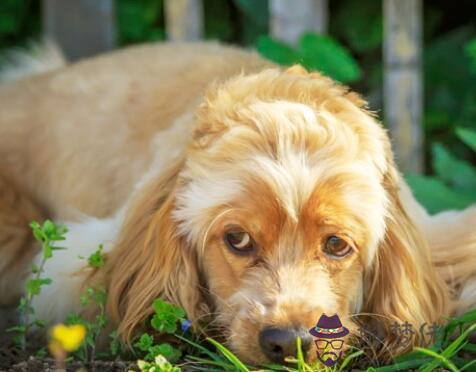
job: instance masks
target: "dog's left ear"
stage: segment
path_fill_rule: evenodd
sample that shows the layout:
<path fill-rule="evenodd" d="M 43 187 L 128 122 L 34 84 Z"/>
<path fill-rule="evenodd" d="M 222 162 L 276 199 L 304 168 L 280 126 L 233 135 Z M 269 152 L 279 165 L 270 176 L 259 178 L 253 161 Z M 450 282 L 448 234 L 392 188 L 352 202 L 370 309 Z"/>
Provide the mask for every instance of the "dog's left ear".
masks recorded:
<path fill-rule="evenodd" d="M 448 291 L 444 282 L 438 275 L 432 263 L 429 247 L 423 235 L 411 220 L 405 209 L 399 194 L 399 175 L 391 159 L 390 169 L 384 177 L 384 185 L 390 200 L 390 208 L 386 224 L 386 236 L 378 249 L 370 268 L 366 271 L 364 279 L 364 313 L 376 314 L 372 318 L 382 331 L 386 333 L 388 342 L 387 349 L 391 353 L 399 354 L 420 343 L 419 330 L 424 323 L 428 325 L 440 322 L 449 309 Z M 412 326 L 415 333 L 412 342 L 402 345 L 394 331 L 396 322 L 401 327 L 406 321 Z"/>
<path fill-rule="evenodd" d="M 108 314 L 117 326 L 122 340 L 128 345 L 147 319 L 153 313 L 152 304 L 156 298 L 161 298 L 183 308 L 195 327 L 205 307 L 201 294 L 195 251 L 177 233 L 176 222 L 172 219 L 178 177 L 184 161 L 176 161 L 159 179 L 153 180 L 142 190 L 138 199 L 134 201 L 129 209 L 118 240 L 107 258 L 105 270 L 108 284 L 108 301 L 107 306 Z"/>

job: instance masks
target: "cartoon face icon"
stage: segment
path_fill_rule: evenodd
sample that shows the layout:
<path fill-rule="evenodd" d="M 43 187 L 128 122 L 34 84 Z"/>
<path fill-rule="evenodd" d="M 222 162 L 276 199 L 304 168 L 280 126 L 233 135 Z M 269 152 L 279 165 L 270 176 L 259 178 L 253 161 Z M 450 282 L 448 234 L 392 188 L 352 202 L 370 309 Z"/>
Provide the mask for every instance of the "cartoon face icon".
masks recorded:
<path fill-rule="evenodd" d="M 325 366 L 330 367 L 336 364 L 340 359 L 343 352 L 344 340 L 343 338 L 350 332 L 347 328 L 343 326 L 337 314 L 330 317 L 324 314 L 322 314 L 315 327 L 311 328 L 309 331 L 311 335 L 315 337 L 314 341 L 317 351 L 317 357 Z"/>
<path fill-rule="evenodd" d="M 329 367 L 333 366 L 339 360 L 342 355 L 342 348 L 345 340 L 339 339 L 334 339 L 330 340 L 322 339 L 316 339 L 314 340 L 317 350 L 317 356 L 320 361 L 325 365 Z"/>

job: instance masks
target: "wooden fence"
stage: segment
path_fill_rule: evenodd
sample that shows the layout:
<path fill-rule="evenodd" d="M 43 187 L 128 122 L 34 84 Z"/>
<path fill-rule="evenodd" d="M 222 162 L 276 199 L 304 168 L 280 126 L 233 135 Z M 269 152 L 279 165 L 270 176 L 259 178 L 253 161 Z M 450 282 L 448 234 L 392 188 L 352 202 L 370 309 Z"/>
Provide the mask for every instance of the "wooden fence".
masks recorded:
<path fill-rule="evenodd" d="M 409 172 L 421 172 L 423 167 L 422 106 L 421 43 L 422 0 L 382 0 L 384 20 L 384 45 L 383 49 L 384 69 L 384 121 L 389 128 L 398 162 L 402 170 Z M 115 0 L 43 0 L 44 33 L 61 45 L 69 58 L 76 59 L 114 48 L 116 39 L 115 26 Z M 270 33 L 275 37 L 289 43 L 295 43 L 301 33 L 307 31 L 326 32 L 328 24 L 328 0 L 269 0 L 270 8 Z M 167 35 L 170 40 L 200 40 L 203 36 L 203 0 L 165 0 L 165 12 Z"/>

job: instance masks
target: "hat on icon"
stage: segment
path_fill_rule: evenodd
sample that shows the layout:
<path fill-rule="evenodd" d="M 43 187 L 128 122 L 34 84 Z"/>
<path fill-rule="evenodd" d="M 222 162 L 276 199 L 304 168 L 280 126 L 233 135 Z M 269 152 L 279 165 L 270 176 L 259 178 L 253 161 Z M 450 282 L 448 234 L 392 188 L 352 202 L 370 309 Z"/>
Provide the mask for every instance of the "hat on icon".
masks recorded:
<path fill-rule="evenodd" d="M 330 317 L 324 314 L 322 314 L 317 323 L 315 327 L 314 327 L 309 330 L 310 334 L 318 338 L 338 338 L 346 336 L 349 332 L 348 328 L 344 327 L 341 322 L 339 317 L 336 313 Z"/>

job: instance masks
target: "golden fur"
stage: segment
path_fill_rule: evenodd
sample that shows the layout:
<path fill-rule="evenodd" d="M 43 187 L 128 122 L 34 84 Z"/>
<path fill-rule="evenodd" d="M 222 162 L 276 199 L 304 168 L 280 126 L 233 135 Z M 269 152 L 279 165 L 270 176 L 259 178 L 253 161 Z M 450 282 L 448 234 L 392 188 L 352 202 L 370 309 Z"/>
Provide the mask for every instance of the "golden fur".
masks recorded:
<path fill-rule="evenodd" d="M 157 296 L 184 307 L 196 330 L 208 333 L 218 329 L 231 349 L 247 361 L 265 363 L 267 359 L 258 346 L 258 333 L 264 326 L 293 326 L 312 328 L 322 313 L 338 313 L 355 335 L 359 323 L 375 322 L 385 337 L 384 351 L 391 356 L 408 350 L 399 346 L 391 329 L 393 322 L 408 322 L 418 329 L 424 323 L 442 322 L 443 317 L 474 304 L 475 294 L 463 288 L 474 279 L 476 258 L 475 208 L 451 214 L 459 222 L 450 228 L 444 215 L 431 217 L 416 203 L 395 166 L 387 133 L 366 108 L 364 99 L 317 73 L 309 73 L 298 66 L 285 70 L 274 66 L 251 53 L 213 44 L 165 44 L 131 48 L 0 86 L 0 172 L 8 174 L 21 189 L 14 208 L 3 208 L 11 184 L 0 184 L 0 227 L 10 218 L 18 221 L 18 235 L 28 219 L 39 218 L 39 209 L 46 217 L 75 220 L 82 214 L 103 218 L 124 214 L 118 234 L 107 254 L 106 267 L 83 277 L 83 283 L 102 283 L 108 290 L 107 313 L 126 344 L 131 342 L 152 312 L 151 303 Z M 233 225 L 249 233 L 260 247 L 252 255 L 238 256 L 227 249 L 222 236 Z M 25 237 L 15 244 L 0 245 L 0 255 L 26 267 L 35 248 Z M 355 250 L 344 259 L 334 259 L 323 253 L 323 244 L 329 235 L 345 236 Z M 6 285 L 15 275 L 19 283 L 25 274 L 11 267 L 0 266 L 0 299 L 18 296 Z M 0 229 L 0 242 L 9 237 Z M 315 351 L 307 352 L 308 359 L 315 359 Z M 416 336 L 411 344 L 422 342 Z"/>

